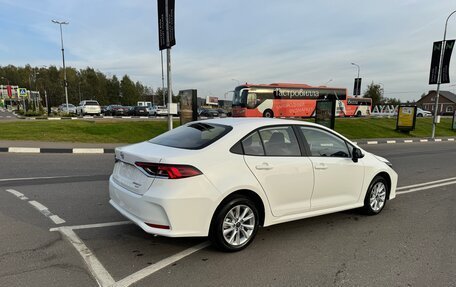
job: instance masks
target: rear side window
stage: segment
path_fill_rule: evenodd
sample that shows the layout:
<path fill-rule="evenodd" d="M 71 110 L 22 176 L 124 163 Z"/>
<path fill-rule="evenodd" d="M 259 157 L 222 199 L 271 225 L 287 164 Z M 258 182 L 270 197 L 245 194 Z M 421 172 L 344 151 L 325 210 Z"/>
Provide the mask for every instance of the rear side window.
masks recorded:
<path fill-rule="evenodd" d="M 244 150 L 244 154 L 247 155 L 259 156 L 263 156 L 265 155 L 262 142 L 258 132 L 256 131 L 245 138 L 242 142 L 242 146 Z"/>
<path fill-rule="evenodd" d="M 99 105 L 97 101 L 86 101 L 85 105 L 92 106 L 94 106 Z"/>
<path fill-rule="evenodd" d="M 208 123 L 203 123 L 192 123 L 172 130 L 150 140 L 149 142 L 160 145 L 185 149 L 201 149 L 213 143 L 225 135 L 232 130 L 232 127 L 224 125 Z"/>

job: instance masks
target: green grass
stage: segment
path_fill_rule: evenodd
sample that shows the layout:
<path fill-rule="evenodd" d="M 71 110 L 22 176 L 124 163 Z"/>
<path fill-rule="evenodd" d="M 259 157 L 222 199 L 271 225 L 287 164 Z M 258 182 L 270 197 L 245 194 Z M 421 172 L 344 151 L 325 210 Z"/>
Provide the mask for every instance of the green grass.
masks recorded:
<path fill-rule="evenodd" d="M 154 137 L 166 131 L 168 126 L 166 121 L 85 121 L 80 120 L 42 121 L 8 121 L 0 122 L 0 140 L 27 140 L 61 142 L 111 143 L 133 143 L 143 141 Z M 419 137 L 430 137 L 432 126 L 432 118 L 417 118 L 416 129 L 408 134 L 395 131 L 396 119 L 380 118 L 342 118 L 336 120 L 336 130 L 351 139 Z M 451 130 L 451 118 L 442 118 L 441 123 L 437 126 L 436 135 L 438 137 L 456 136 L 456 131 Z M 175 121 L 174 126 L 179 124 Z"/>

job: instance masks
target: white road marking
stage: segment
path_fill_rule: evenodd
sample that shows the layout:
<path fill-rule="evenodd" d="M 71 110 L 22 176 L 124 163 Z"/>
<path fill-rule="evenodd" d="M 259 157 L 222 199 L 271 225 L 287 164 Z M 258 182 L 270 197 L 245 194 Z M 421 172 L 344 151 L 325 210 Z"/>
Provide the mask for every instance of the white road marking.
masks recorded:
<path fill-rule="evenodd" d="M 41 212 L 48 210 L 48 208 L 40 203 L 36 201 L 29 201 L 28 203 L 35 207 L 35 208 Z"/>
<path fill-rule="evenodd" d="M 448 141 L 455 141 L 455 139 L 453 138 L 449 138 Z"/>
<path fill-rule="evenodd" d="M 13 153 L 40 153 L 40 148 L 21 147 L 20 147 L 9 147 L 8 150 L 8 152 Z"/>
<path fill-rule="evenodd" d="M 7 189 L 6 191 L 14 195 L 20 199 L 23 200 L 28 200 L 28 198 L 23 194 L 18 191 L 17 191 L 13 189 Z"/>
<path fill-rule="evenodd" d="M 456 184 L 456 181 L 449 181 L 451 182 L 447 182 L 439 184 L 424 186 L 425 187 L 411 188 L 413 189 L 397 192 L 397 195 L 405 194 L 414 192 L 423 190 L 430 189 L 443 186 L 454 184 Z"/>
<path fill-rule="evenodd" d="M 58 230 L 67 237 L 72 245 L 73 245 L 82 257 L 87 265 L 90 271 L 96 280 L 99 286 L 112 286 L 115 282 L 113 278 L 101 263 L 87 246 L 83 242 L 76 234 L 71 228 L 62 227 Z"/>
<path fill-rule="evenodd" d="M 38 177 L 20 178 L 12 178 L 0 179 L 0 182 L 10 181 L 14 181 L 31 180 L 48 179 L 66 178 L 74 177 L 76 176 L 55 176 L 53 177 Z"/>
<path fill-rule="evenodd" d="M 428 140 L 426 139 L 420 139 L 420 142 L 428 142 Z"/>
<path fill-rule="evenodd" d="M 138 118 L 143 119 L 147 119 L 149 117 L 145 116 L 141 116 Z"/>
<path fill-rule="evenodd" d="M 115 117 L 111 116 L 103 116 L 103 118 L 108 119 L 112 119 Z"/>
<path fill-rule="evenodd" d="M 130 119 L 133 117 L 129 116 L 123 116 L 120 118 L 125 119 Z"/>
<path fill-rule="evenodd" d="M 66 221 L 58 216 L 59 215 L 50 215 L 49 217 L 54 223 L 58 225 L 61 224 L 65 223 Z"/>
<path fill-rule="evenodd" d="M 76 154 L 93 154 L 104 153 L 104 149 L 102 148 L 73 148 L 72 152 Z"/>
<path fill-rule="evenodd" d="M 395 144 L 396 142 L 396 140 L 387 140 L 387 144 Z"/>
<path fill-rule="evenodd" d="M 378 144 L 378 141 L 367 141 L 367 144 Z"/>
<path fill-rule="evenodd" d="M 119 222 L 114 222 L 102 223 L 94 224 L 82 225 L 68 226 L 64 226 L 65 229 L 66 228 L 73 229 L 71 230 L 84 229 L 97 228 L 104 227 L 115 226 L 129 224 L 133 224 L 133 222 L 129 221 L 121 221 Z M 56 228 L 51 228 L 50 231 L 57 231 L 61 228 L 63 228 L 63 227 L 58 227 Z"/>
<path fill-rule="evenodd" d="M 413 140 L 404 140 L 404 143 L 413 143 Z"/>
<path fill-rule="evenodd" d="M 114 286 L 119 287 L 128 286 L 139 281 L 148 276 L 184 258 L 210 245 L 207 241 L 187 249 L 174 255 L 164 259 L 137 272 L 133 274 L 126 277 L 120 281 L 116 282 Z"/>
<path fill-rule="evenodd" d="M 434 139 L 435 142 L 441 142 L 443 140 L 441 139 Z"/>
<path fill-rule="evenodd" d="M 405 186 L 399 187 L 396 189 L 397 191 L 412 188 L 419 187 L 427 185 L 436 184 L 434 183 L 439 183 L 447 181 L 456 180 L 456 177 L 452 177 L 450 178 L 442 179 L 434 181 L 427 182 L 416 184 Z"/>
<path fill-rule="evenodd" d="M 61 120 L 61 118 L 59 117 L 49 117 L 48 120 Z"/>

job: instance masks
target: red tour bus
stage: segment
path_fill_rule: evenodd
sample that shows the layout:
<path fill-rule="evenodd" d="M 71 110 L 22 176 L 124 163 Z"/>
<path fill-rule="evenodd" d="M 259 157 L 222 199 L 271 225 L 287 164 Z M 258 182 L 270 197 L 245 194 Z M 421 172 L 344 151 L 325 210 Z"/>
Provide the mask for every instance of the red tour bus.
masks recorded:
<path fill-rule="evenodd" d="M 310 117 L 314 115 L 317 99 L 332 98 L 336 98 L 336 116 L 361 116 L 370 114 L 371 103 L 371 99 L 365 98 L 361 98 L 347 97 L 347 89 L 343 88 L 334 88 L 323 86 L 315 87 L 304 84 L 276 83 L 268 84 L 247 84 L 236 87 L 234 91 L 232 106 L 232 113 L 233 117 Z"/>

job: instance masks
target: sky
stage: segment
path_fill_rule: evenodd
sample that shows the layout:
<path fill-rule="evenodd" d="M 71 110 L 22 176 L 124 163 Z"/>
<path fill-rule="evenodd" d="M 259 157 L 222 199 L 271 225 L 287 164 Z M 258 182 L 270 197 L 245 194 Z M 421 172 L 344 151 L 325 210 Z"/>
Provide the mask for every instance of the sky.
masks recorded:
<path fill-rule="evenodd" d="M 376 1 L 368 0 L 320 1 L 298 0 L 176 0 L 175 17 L 176 44 L 171 50 L 171 77 L 173 92 L 185 89 L 197 89 L 199 97 L 214 96 L 222 99 L 240 83 L 264 84 L 278 82 L 300 83 L 347 88 L 351 96 L 353 88 L 353 80 L 357 75 L 357 68 L 352 63 L 359 64 L 363 92 L 370 82 L 381 83 L 386 97 L 417 101 L 423 93 L 437 86 L 428 84 L 432 42 L 442 40 L 446 18 L 456 7 L 456 2 L 447 0 L 388 0 Z M 35 66 L 49 65 L 62 66 L 59 26 L 51 22 L 52 19 L 68 21 L 69 25 L 63 26 L 63 33 L 66 65 L 78 68 L 92 67 L 108 75 L 121 77 L 125 74 L 155 89 L 161 86 L 161 57 L 158 47 L 157 2 L 141 0 L 42 0 L 38 1 L 12 0 L 0 0 L 0 66 L 12 65 L 21 66 L 28 64 Z M 456 91 L 456 62 L 450 65 L 450 84 L 442 85 L 443 90 Z M 447 39 L 456 39 L 456 13 L 448 21 Z"/>

